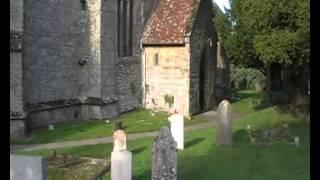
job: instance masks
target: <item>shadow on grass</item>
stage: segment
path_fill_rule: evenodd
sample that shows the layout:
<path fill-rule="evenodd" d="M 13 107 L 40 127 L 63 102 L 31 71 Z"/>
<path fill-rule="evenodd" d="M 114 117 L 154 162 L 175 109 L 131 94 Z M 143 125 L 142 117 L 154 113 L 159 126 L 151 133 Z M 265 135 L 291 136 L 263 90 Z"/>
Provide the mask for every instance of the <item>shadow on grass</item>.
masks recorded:
<path fill-rule="evenodd" d="M 245 129 L 241 129 L 236 131 L 233 133 L 233 140 L 235 144 L 250 144 L 250 139 L 248 133 Z"/>
<path fill-rule="evenodd" d="M 206 139 L 204 138 L 197 138 L 193 139 L 185 143 L 185 149 L 186 149 L 195 145 L 199 143 L 204 140 Z"/>
<path fill-rule="evenodd" d="M 219 146 L 213 145 L 206 155 L 201 155 L 195 156 L 191 153 L 182 155 L 178 165 L 178 180 L 208 180 L 212 179 L 235 180 L 235 179 L 240 180 L 257 179 L 261 180 L 280 179 L 289 179 L 300 180 L 309 179 L 310 175 L 309 165 L 310 159 L 309 148 L 305 147 L 296 148 L 294 146 L 283 144 L 264 146 L 254 146 L 247 143 L 242 143 L 236 142 L 231 146 Z M 243 137 L 243 132 L 239 132 Z"/>
<path fill-rule="evenodd" d="M 151 179 L 151 169 L 147 170 L 149 171 L 144 171 L 141 175 L 137 176 L 133 175 L 133 178 L 131 179 L 136 180 L 147 180 Z"/>
<path fill-rule="evenodd" d="M 131 151 L 134 155 L 136 155 L 144 151 L 147 147 L 139 147 L 141 148 L 136 148 Z"/>

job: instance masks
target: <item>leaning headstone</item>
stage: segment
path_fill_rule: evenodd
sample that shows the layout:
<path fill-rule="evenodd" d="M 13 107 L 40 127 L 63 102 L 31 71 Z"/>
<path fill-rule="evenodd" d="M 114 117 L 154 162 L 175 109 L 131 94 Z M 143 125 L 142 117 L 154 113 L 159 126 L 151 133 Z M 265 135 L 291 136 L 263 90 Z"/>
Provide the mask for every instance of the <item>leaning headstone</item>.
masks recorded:
<path fill-rule="evenodd" d="M 11 155 L 10 156 L 10 180 L 47 180 L 47 162 L 46 158 L 42 157 L 29 156 Z"/>
<path fill-rule="evenodd" d="M 158 136 L 153 145 L 153 151 L 152 170 L 152 180 L 177 180 L 177 145 L 171 134 L 170 130 L 168 127 L 165 127 L 161 128 Z"/>
<path fill-rule="evenodd" d="M 218 115 L 219 119 L 218 124 L 218 136 L 217 140 L 218 144 L 223 145 L 228 145 L 232 144 L 233 140 L 232 135 L 232 115 L 231 104 L 226 100 L 224 100 L 219 104 L 218 109 Z"/>
<path fill-rule="evenodd" d="M 114 137 L 113 135 L 114 140 L 113 151 L 111 154 L 111 180 L 131 180 L 132 178 L 132 154 L 131 152 L 127 150 L 127 136 L 124 130 L 118 130 L 114 132 Z"/>
<path fill-rule="evenodd" d="M 183 115 L 177 114 L 173 114 L 168 118 L 170 122 L 170 127 L 171 133 L 174 139 L 177 143 L 177 148 L 181 150 L 185 149 L 184 148 L 184 120 Z"/>

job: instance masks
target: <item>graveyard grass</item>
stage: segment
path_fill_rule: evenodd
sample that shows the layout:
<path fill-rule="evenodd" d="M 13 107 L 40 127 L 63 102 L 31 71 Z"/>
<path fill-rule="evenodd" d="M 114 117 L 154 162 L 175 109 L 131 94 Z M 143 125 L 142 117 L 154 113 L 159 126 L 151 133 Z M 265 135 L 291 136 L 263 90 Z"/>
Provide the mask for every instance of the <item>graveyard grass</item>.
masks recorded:
<path fill-rule="evenodd" d="M 185 149 L 178 152 L 178 179 L 185 180 L 207 180 L 211 179 L 238 180 L 245 180 L 250 179 L 261 180 L 280 179 L 301 180 L 310 179 L 310 124 L 301 118 L 293 116 L 289 114 L 283 114 L 275 107 L 256 110 L 252 104 L 252 100 L 259 100 L 260 95 L 251 91 L 244 91 L 240 93 L 241 100 L 233 104 L 234 111 L 246 112 L 246 115 L 235 121 L 233 133 L 234 143 L 232 146 L 216 146 L 216 139 L 217 132 L 215 128 L 210 128 L 192 131 L 185 133 Z M 283 143 L 267 145 L 250 145 L 249 137 L 245 129 L 248 124 L 257 128 L 276 127 L 283 123 L 288 123 L 290 132 L 295 136 L 300 136 L 300 147 L 297 147 Z M 128 142 L 128 148 L 133 154 L 133 179 L 141 180 L 144 179 L 150 179 L 151 175 L 152 157 L 152 138 L 146 138 Z M 58 149 L 58 153 L 64 153 L 72 155 L 108 159 L 112 150 L 112 144 L 102 144 L 70 148 Z M 39 150 L 30 152 L 18 152 L 18 154 L 51 156 L 51 150 Z M 110 179 L 110 174 L 107 174 L 103 179 Z"/>
<path fill-rule="evenodd" d="M 45 143 L 65 141 L 86 139 L 112 136 L 115 126 L 114 122 L 121 120 L 123 121 L 123 125 L 127 132 L 128 133 L 137 133 L 142 132 L 155 131 L 159 129 L 163 126 L 169 125 L 168 119 L 168 114 L 165 112 L 154 112 L 147 110 L 142 109 L 138 109 L 124 114 L 117 118 L 109 119 L 101 120 L 97 120 L 74 122 L 68 122 L 60 124 L 55 125 L 55 129 L 51 131 L 46 128 L 39 129 L 33 132 L 31 137 L 25 140 L 10 140 L 12 144 L 41 144 Z M 184 123 L 187 125 L 191 125 L 206 122 L 207 120 L 198 116 L 194 116 L 189 120 Z M 107 120 L 111 122 L 106 123 Z"/>

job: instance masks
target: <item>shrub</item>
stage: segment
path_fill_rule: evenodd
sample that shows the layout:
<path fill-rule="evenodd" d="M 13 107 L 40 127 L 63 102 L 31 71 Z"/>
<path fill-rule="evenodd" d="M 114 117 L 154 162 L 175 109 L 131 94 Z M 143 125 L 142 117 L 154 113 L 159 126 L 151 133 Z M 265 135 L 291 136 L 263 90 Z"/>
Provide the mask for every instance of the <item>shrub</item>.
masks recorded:
<path fill-rule="evenodd" d="M 233 87 L 233 88 L 240 89 L 251 89 L 260 90 L 264 87 L 266 78 L 265 77 L 260 71 L 256 69 L 250 68 L 237 67 L 232 64 L 231 63 L 230 70 L 230 80 Z"/>

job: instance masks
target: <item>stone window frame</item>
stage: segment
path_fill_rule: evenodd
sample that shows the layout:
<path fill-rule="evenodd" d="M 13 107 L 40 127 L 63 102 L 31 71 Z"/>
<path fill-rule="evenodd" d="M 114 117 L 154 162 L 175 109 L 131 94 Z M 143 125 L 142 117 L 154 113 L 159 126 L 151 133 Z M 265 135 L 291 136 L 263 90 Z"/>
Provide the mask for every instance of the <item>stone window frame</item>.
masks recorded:
<path fill-rule="evenodd" d="M 133 28 L 134 20 L 134 0 L 117 0 L 117 45 L 118 57 L 129 57 L 133 56 L 133 36 L 134 26 Z"/>

